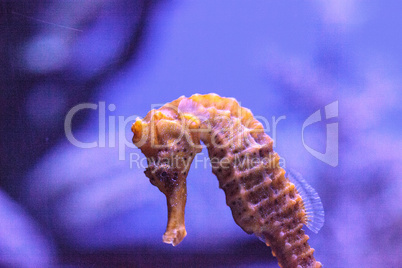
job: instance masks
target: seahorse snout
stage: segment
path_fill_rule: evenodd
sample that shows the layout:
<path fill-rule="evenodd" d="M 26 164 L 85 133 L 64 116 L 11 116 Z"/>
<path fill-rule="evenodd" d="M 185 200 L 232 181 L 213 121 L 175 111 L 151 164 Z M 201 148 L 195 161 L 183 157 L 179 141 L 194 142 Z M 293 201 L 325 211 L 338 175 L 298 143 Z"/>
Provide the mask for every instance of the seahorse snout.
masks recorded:
<path fill-rule="evenodd" d="M 183 172 L 179 169 L 168 164 L 159 164 L 157 165 L 152 165 L 146 169 L 145 174 L 149 178 L 151 183 L 159 188 L 160 191 L 165 194 L 167 200 L 168 212 L 168 222 L 166 230 L 163 236 L 163 242 L 177 246 L 183 239 L 187 233 L 185 229 L 184 217 L 184 213 L 187 195 L 186 182 L 187 173 Z"/>

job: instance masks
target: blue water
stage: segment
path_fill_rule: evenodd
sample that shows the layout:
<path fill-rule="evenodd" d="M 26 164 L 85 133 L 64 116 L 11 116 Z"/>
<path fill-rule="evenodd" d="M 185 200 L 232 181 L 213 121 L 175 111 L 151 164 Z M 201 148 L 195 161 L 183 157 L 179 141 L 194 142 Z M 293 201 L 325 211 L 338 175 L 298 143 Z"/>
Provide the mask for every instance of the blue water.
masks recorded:
<path fill-rule="evenodd" d="M 0 200 L 0 230 L 10 229 L 8 219 L 14 217 L 35 229 L 36 235 L 27 235 L 25 229 L 0 232 L 0 245 L 0 265 L 9 261 L 29 267 L 26 246 L 13 243 L 9 233 L 16 232 L 23 245 L 39 245 L 41 253 L 35 257 L 36 263 L 74 264 L 80 262 L 80 252 L 107 252 L 121 264 L 121 254 L 132 249 L 147 252 L 147 265 L 160 251 L 168 256 L 220 252 L 227 254 L 232 251 L 228 245 L 241 248 L 244 243 L 259 243 L 255 237 L 247 235 L 236 225 L 226 204 L 224 194 L 206 161 L 207 153 L 203 151 L 189 173 L 186 224 L 188 235 L 179 247 L 174 249 L 161 243 L 167 219 L 165 198 L 143 175 L 144 165 L 130 164 L 130 157 L 142 157 L 140 151 L 131 145 L 131 125 L 136 116 L 143 117 L 154 105 L 163 104 L 184 95 L 216 93 L 222 96 L 235 98 L 256 115 L 266 118 L 269 126 L 267 133 L 276 140 L 275 149 L 285 161 L 286 167 L 296 169 L 315 188 L 322 200 L 326 218 L 323 228 L 317 235 L 307 231 L 317 259 L 328 267 L 396 267 L 400 265 L 402 252 L 400 222 L 402 216 L 401 151 L 402 147 L 400 118 L 402 50 L 400 4 L 396 1 L 314 1 L 306 3 L 266 1 L 162 1 L 156 4 L 148 17 L 144 35 L 135 57 L 120 68 L 113 67 L 107 79 L 96 85 L 91 97 L 82 101 L 98 105 L 96 109 L 82 110 L 88 116 L 72 131 L 83 142 L 97 142 L 96 148 L 88 149 L 77 148 L 63 136 L 37 160 L 24 175 L 17 195 L 19 204 L 10 206 L 6 194 Z M 123 1 L 101 4 L 87 2 L 83 7 L 74 2 L 48 4 L 35 15 L 33 36 L 23 41 L 17 54 L 19 68 L 30 74 L 40 75 L 35 86 L 28 88 L 27 103 L 21 110 L 35 127 L 52 132 L 52 124 L 62 123 L 68 110 L 74 107 L 67 102 L 68 95 L 85 91 L 87 81 L 109 67 L 124 52 L 126 42 L 137 25 L 138 10 Z M 337 146 L 337 163 L 335 167 L 314 156 L 305 145 L 324 155 L 326 147 L 327 127 L 330 123 L 338 124 Z M 241 265 L 260 266 L 262 262 L 276 267 L 276 260 L 271 258 L 269 248 L 261 261 L 262 244 L 255 256 L 244 249 L 236 251 Z M 105 109 L 105 146 L 99 138 L 100 102 L 115 105 L 115 109 Z M 325 106 L 335 101 L 339 103 L 337 116 L 325 120 Z M 304 145 L 302 140 L 303 124 L 318 109 L 323 119 L 304 129 Z M 56 245 L 62 245 L 61 256 L 71 251 L 78 252 L 74 257 L 56 257 Z M 77 30 L 70 30 L 39 21 L 51 21 L 61 25 L 69 25 Z M 55 72 L 62 72 L 63 82 L 51 79 Z M 215 255 L 209 264 L 226 264 Z M 71 84 L 83 82 L 82 88 L 67 89 Z M 183 259 L 184 263 L 196 265 L 197 259 Z M 275 129 L 273 122 L 282 116 Z M 85 264 L 92 263 L 86 254 Z M 114 138 L 108 127 L 114 128 Z"/>

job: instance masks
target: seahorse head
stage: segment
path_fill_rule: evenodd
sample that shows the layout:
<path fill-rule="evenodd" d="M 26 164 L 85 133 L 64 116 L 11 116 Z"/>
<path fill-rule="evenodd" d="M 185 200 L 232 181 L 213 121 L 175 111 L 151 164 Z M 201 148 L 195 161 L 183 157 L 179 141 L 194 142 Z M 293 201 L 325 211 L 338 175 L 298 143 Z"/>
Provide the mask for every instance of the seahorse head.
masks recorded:
<path fill-rule="evenodd" d="M 144 154 L 147 158 L 148 164 L 145 174 L 153 185 L 157 186 L 166 196 L 168 204 L 168 225 L 162 241 L 176 245 L 183 239 L 186 234 L 184 223 L 184 208 L 186 200 L 186 180 L 191 163 L 197 153 L 201 151 L 200 139 L 198 132 L 192 132 L 192 130 L 198 129 L 201 123 L 197 117 L 185 112 L 179 112 L 178 105 L 181 99 L 164 106 L 157 110 L 152 110 L 142 119 L 137 118 L 136 122 L 132 125 L 133 139 L 134 143 Z"/>
<path fill-rule="evenodd" d="M 134 144 L 142 151 L 147 158 L 148 163 L 148 167 L 145 172 L 146 176 L 150 179 L 151 183 L 158 187 L 163 192 L 170 191 L 177 179 L 182 176 L 186 177 L 187 172 L 194 157 L 201 149 L 200 141 L 197 133 L 190 130 L 199 128 L 200 123 L 199 119 L 189 114 L 178 112 L 177 106 L 171 105 L 167 105 L 159 109 L 150 111 L 143 119 L 137 118 L 136 122 L 132 125 L 133 139 Z"/>

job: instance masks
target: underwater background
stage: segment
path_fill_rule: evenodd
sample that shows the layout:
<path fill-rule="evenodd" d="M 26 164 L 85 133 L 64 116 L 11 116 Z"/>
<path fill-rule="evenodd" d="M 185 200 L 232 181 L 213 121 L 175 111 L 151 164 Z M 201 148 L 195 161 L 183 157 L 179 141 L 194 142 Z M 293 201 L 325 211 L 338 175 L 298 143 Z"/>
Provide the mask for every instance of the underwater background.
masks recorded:
<path fill-rule="evenodd" d="M 398 1 L 324 0 L 302 1 L 210 1 L 140 1 L 3 1 L 0 5 L 0 87 L 1 94 L 0 187 L 0 267 L 78 266 L 83 267 L 120 267 L 124 266 L 155 267 L 195 266 L 204 267 L 279 267 L 270 250 L 254 236 L 247 235 L 233 220 L 229 207 L 208 162 L 205 149 L 189 171 L 186 213 L 187 237 L 176 247 L 162 243 L 167 217 L 165 196 L 144 176 L 146 164 L 140 151 L 131 144 L 131 126 L 136 116 L 143 117 L 150 110 L 183 95 L 215 93 L 225 97 L 233 97 L 267 123 L 267 133 L 275 139 L 275 150 L 283 159 L 284 167 L 298 170 L 320 195 L 325 212 L 325 224 L 317 235 L 306 229 L 316 259 L 326 267 L 402 267 L 402 110 L 401 106 L 402 48 L 402 4 Z M 82 146 L 74 145 L 66 136 L 66 125 L 71 122 L 72 135 Z M 312 114 L 321 115 L 314 124 L 305 124 Z"/>

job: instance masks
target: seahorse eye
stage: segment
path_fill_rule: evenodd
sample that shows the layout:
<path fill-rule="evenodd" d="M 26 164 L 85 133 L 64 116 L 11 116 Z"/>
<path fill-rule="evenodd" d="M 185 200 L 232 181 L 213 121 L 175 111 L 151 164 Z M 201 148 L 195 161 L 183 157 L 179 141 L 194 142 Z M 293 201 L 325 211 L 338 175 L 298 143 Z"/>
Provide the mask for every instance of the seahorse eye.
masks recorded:
<path fill-rule="evenodd" d="M 186 114 L 183 114 L 184 119 L 186 120 L 189 128 L 191 129 L 195 129 L 199 127 L 200 125 L 200 120 L 195 116 L 190 114 L 184 113 Z"/>

